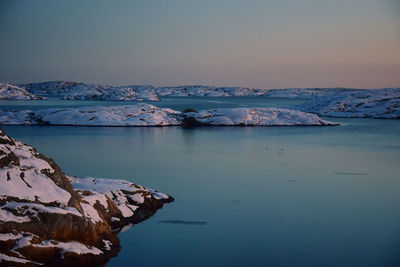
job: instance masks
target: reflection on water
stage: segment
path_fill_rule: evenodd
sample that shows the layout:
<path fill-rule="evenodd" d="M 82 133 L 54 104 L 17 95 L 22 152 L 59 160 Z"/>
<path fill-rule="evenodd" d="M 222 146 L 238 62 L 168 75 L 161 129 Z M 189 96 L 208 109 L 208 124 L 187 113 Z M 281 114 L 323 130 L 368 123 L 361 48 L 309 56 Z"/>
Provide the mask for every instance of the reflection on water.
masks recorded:
<path fill-rule="evenodd" d="M 33 145 L 41 152 L 53 157 L 67 173 L 73 175 L 121 178 L 152 187 L 172 195 L 177 200 L 166 206 L 150 219 L 120 234 L 122 249 L 118 256 L 110 260 L 109 266 L 130 266 L 133 262 L 138 266 L 379 266 L 400 266 L 400 232 L 399 192 L 400 184 L 400 121 L 365 119 L 331 119 L 343 125 L 338 127 L 204 127 L 192 129 L 177 127 L 166 128 L 48 127 L 3 127 L 8 134 Z"/>

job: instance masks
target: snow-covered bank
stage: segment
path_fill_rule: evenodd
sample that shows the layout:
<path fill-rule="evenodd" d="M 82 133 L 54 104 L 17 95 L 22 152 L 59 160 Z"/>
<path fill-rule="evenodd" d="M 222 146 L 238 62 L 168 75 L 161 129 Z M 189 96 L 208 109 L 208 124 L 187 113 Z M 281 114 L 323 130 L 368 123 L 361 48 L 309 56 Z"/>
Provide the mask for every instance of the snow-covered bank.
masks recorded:
<path fill-rule="evenodd" d="M 117 234 L 124 226 L 137 223 L 149 217 L 166 203 L 173 200 L 170 196 L 145 187 L 122 180 L 112 180 L 93 178 L 85 178 L 67 177 L 61 170 L 54 161 L 39 153 L 32 147 L 9 137 L 0 130 L 0 176 L 3 180 L 0 184 L 0 265 L 28 264 L 35 266 L 42 264 L 54 265 L 65 264 L 81 264 L 89 262 L 101 265 L 117 254 L 119 247 L 119 241 Z"/>
<path fill-rule="evenodd" d="M 179 112 L 171 109 L 159 108 L 149 104 L 141 103 L 136 105 L 124 106 L 108 106 L 110 107 L 99 106 L 75 108 L 57 108 L 34 111 L 25 110 L 23 111 L 0 111 L 0 124 L 7 125 L 63 125 L 86 126 L 165 126 L 188 125 L 202 125 L 251 126 L 302 125 L 315 125 L 322 126 L 335 124 L 321 119 L 316 115 L 294 110 L 271 108 L 238 108 L 206 110 L 198 112 Z"/>
<path fill-rule="evenodd" d="M 346 91 L 336 94 L 319 97 L 297 106 L 293 108 L 317 114 L 321 116 L 334 117 L 375 118 L 396 119 L 400 119 L 400 88 L 389 88 L 385 89 L 374 89 L 368 90 Z"/>
<path fill-rule="evenodd" d="M 80 83 L 69 81 L 51 81 L 53 82 L 33 83 L 19 85 L 30 92 L 39 95 L 45 95 L 58 96 L 63 99 L 74 100 L 108 100 L 131 101 L 159 101 L 159 99 L 155 92 L 154 88 L 151 86 L 143 85 L 121 86 L 118 87 L 105 85 L 92 83 Z"/>
<path fill-rule="evenodd" d="M 38 96 L 37 96 L 25 90 L 25 89 L 15 85 L 7 83 L 0 83 L 0 100 L 4 100 L 8 99 L 15 100 L 41 100 L 45 98 Z"/>

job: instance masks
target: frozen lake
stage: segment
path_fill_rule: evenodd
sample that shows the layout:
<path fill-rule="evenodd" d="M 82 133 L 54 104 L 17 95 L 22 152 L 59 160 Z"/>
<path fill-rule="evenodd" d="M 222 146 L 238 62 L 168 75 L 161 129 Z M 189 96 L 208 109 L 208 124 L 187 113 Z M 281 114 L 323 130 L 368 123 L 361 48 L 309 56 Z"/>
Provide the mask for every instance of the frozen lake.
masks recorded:
<path fill-rule="evenodd" d="M 354 119 L 330 119 L 342 125 L 337 127 L 206 127 L 187 129 L 181 127 L 119 128 L 95 127 L 8 126 L 3 128 L 7 134 L 34 146 L 41 152 L 53 158 L 65 172 L 71 175 L 126 179 L 171 194 L 176 200 L 157 212 L 152 218 L 120 234 L 122 251 L 106 265 L 109 266 L 184 266 L 400 266 L 400 120 Z M 260 98 L 167 98 L 153 104 L 180 110 L 187 107 L 198 109 L 219 107 L 256 106 L 287 106 L 304 100 Z M 26 109 L 36 105 L 46 105 L 45 101 L 20 102 L 1 102 L 1 108 Z M 95 101 L 55 101 L 54 106 L 90 104 Z"/>

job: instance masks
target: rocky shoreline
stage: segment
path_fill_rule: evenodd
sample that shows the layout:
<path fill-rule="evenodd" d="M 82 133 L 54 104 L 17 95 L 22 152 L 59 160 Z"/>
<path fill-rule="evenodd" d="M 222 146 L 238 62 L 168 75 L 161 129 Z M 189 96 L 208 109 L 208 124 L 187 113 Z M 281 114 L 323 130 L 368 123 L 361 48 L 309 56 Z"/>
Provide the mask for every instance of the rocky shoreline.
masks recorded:
<path fill-rule="evenodd" d="M 0 265 L 27 266 L 81 265 L 96 266 L 103 265 L 120 250 L 118 235 L 122 228 L 128 225 L 136 224 L 150 217 L 167 202 L 173 201 L 172 197 L 152 189 L 137 185 L 127 181 L 92 178 L 78 178 L 65 175 L 53 160 L 39 153 L 32 147 L 9 137 L 0 129 L 0 176 L 2 180 L 0 184 Z"/>

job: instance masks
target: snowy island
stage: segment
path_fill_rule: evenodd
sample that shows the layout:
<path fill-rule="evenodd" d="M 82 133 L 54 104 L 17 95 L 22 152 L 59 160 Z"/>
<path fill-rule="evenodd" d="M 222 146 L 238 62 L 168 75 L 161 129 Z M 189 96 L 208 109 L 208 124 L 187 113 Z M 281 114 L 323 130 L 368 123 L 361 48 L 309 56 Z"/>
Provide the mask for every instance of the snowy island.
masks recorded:
<path fill-rule="evenodd" d="M 332 117 L 372 118 L 400 119 L 400 88 L 389 88 L 385 89 L 362 90 L 347 92 L 341 92 L 336 94 L 323 96 L 313 99 L 301 105 L 294 107 L 296 109 L 317 114 L 321 116 Z"/>
<path fill-rule="evenodd" d="M 33 111 L 28 110 L 16 111 L 0 111 L 0 124 L 5 125 L 62 125 L 85 126 L 176 126 L 180 125 L 189 126 L 197 126 L 201 125 L 208 126 L 328 126 L 337 124 L 322 119 L 317 115 L 295 110 L 272 108 L 233 108 L 206 110 L 200 111 L 188 110 L 185 112 L 181 112 L 166 108 L 160 108 L 153 105 L 142 103 L 134 105 L 116 106 L 99 106 L 72 108 L 56 108 Z"/>
<path fill-rule="evenodd" d="M 159 99 L 155 92 L 154 88 L 152 86 L 142 85 L 120 86 L 118 87 L 105 85 L 92 83 L 81 83 L 70 81 L 53 81 L 49 82 L 36 83 L 24 84 L 19 85 L 32 93 L 39 95 L 55 96 L 69 100 L 104 100 L 127 101 L 159 101 Z"/>
<path fill-rule="evenodd" d="M 57 266 L 62 264 L 73 265 L 80 265 L 90 263 L 90 265 L 104 265 L 109 259 L 117 254 L 120 248 L 118 234 L 122 228 L 126 228 L 138 223 L 150 217 L 165 203 L 173 201 L 172 197 L 149 188 L 143 187 L 124 180 L 113 180 L 94 178 L 79 178 L 66 176 L 53 160 L 39 153 L 32 147 L 9 137 L 0 129 L 0 176 L 3 180 L 0 184 L 0 265 L 13 266 L 27 265 L 32 266 L 48 265 Z"/>

